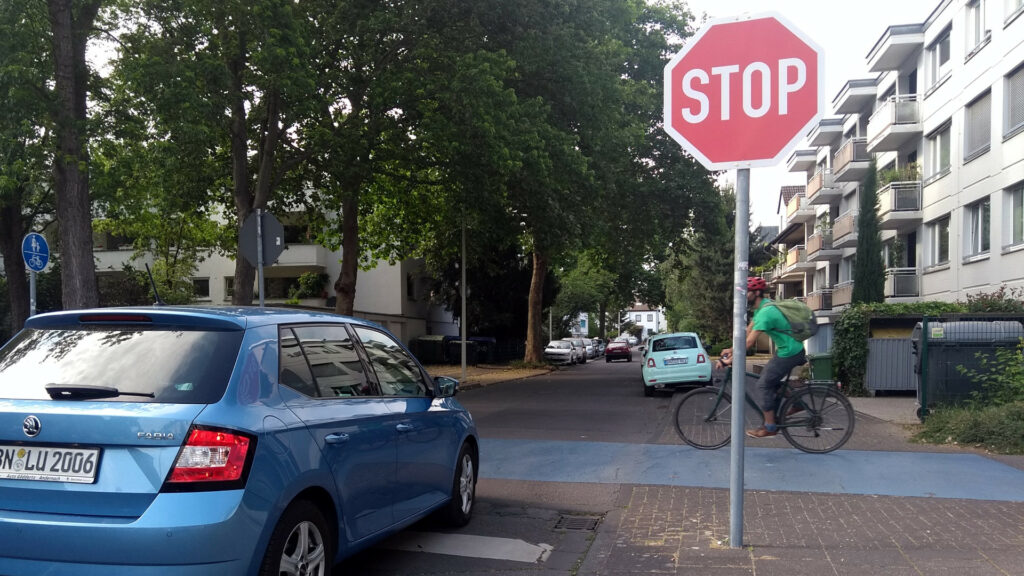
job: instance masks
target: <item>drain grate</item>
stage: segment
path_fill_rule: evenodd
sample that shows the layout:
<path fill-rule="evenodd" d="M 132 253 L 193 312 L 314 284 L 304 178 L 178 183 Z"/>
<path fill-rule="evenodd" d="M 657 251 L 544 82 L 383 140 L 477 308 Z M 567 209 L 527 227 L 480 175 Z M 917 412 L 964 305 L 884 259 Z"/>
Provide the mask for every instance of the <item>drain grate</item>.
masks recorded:
<path fill-rule="evenodd" d="M 600 520 L 600 517 L 578 516 L 573 516 L 561 515 L 555 525 L 555 530 L 595 531 Z"/>

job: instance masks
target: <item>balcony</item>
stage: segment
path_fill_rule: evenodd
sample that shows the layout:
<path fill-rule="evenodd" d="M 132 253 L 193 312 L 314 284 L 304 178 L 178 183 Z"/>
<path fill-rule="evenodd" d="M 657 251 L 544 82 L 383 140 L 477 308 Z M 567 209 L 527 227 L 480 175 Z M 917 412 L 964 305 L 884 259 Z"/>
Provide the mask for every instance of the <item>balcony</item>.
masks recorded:
<path fill-rule="evenodd" d="M 858 237 L 857 228 L 857 219 L 858 213 L 854 211 L 848 211 L 837 218 L 833 227 L 833 247 L 838 249 L 856 246 Z"/>
<path fill-rule="evenodd" d="M 806 303 L 812 311 L 827 311 L 832 309 L 832 289 L 823 289 L 812 292 L 806 297 Z"/>
<path fill-rule="evenodd" d="M 843 195 L 843 190 L 835 185 L 834 178 L 831 170 L 818 170 L 810 179 L 806 187 L 806 195 L 807 203 L 811 205 L 824 205 L 837 204 L 841 199 Z"/>
<path fill-rule="evenodd" d="M 801 149 L 793 152 L 787 162 L 787 168 L 789 172 L 806 172 L 815 166 L 817 162 L 817 151 L 812 149 Z"/>
<path fill-rule="evenodd" d="M 323 272 L 329 263 L 329 252 L 327 248 L 317 244 L 289 244 L 281 254 L 274 266 L 265 269 L 266 277 L 288 277 L 295 276 L 304 272 Z"/>
<path fill-rule="evenodd" d="M 856 79 L 848 81 L 833 100 L 833 113 L 842 115 L 859 113 L 872 105 L 877 96 L 877 78 L 870 79 Z"/>
<path fill-rule="evenodd" d="M 842 251 L 833 247 L 833 234 L 831 230 L 825 231 L 817 231 L 808 238 L 807 243 L 807 260 L 810 262 L 837 261 L 841 259 L 842 255 Z"/>
<path fill-rule="evenodd" d="M 838 284 L 833 288 L 832 295 L 832 307 L 846 306 L 852 303 L 853 280 L 842 282 Z"/>
<path fill-rule="evenodd" d="M 786 220 L 787 224 L 793 222 L 809 222 L 814 220 L 816 216 L 816 212 L 815 208 L 807 203 L 806 198 L 804 194 L 798 193 L 792 197 L 787 204 L 786 213 Z"/>
<path fill-rule="evenodd" d="M 900 69 L 905 62 L 923 48 L 925 38 L 924 24 L 916 24 L 889 26 L 870 51 L 867 57 L 868 69 L 872 72 L 881 72 Z"/>
<path fill-rule="evenodd" d="M 892 299 L 902 299 L 904 298 L 915 299 L 920 297 L 920 273 L 914 268 L 891 268 L 886 270 L 886 277 L 884 291 L 884 295 L 887 300 Z"/>
<path fill-rule="evenodd" d="M 870 118 L 867 126 L 868 152 L 873 153 L 891 151 L 897 151 L 907 142 L 915 138 L 920 138 L 923 133 L 919 103 L 917 95 L 902 95 L 891 97 L 881 104 Z"/>
<path fill-rule="evenodd" d="M 815 146 L 832 146 L 842 138 L 843 132 L 843 118 L 827 118 L 821 120 L 809 133 L 807 137 L 810 145 Z"/>
<path fill-rule="evenodd" d="M 870 168 L 870 156 L 867 151 L 867 143 L 866 138 L 859 137 L 846 140 L 833 157 L 833 173 L 835 182 L 859 182 Z"/>
<path fill-rule="evenodd" d="M 787 251 L 784 263 L 783 273 L 779 277 L 779 282 L 786 282 L 803 281 L 805 274 L 809 272 L 813 273 L 816 268 L 815 263 L 807 261 L 807 252 L 804 245 L 799 245 L 791 248 Z"/>
<path fill-rule="evenodd" d="M 922 223 L 921 199 L 922 195 L 921 181 L 900 181 L 887 183 L 879 192 L 879 227 L 884 230 L 891 230 L 902 231 L 915 228 Z"/>

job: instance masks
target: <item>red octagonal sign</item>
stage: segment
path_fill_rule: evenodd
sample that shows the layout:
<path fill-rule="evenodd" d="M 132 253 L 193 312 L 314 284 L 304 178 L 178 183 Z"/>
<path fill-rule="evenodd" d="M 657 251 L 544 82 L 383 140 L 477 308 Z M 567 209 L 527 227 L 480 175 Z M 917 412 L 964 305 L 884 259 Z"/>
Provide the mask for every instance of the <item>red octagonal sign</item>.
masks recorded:
<path fill-rule="evenodd" d="M 795 147 L 801 138 L 821 117 L 823 93 L 823 52 L 817 45 L 778 15 L 769 14 L 736 19 L 714 20 L 705 25 L 665 67 L 664 120 L 666 131 L 709 170 L 774 166 Z"/>

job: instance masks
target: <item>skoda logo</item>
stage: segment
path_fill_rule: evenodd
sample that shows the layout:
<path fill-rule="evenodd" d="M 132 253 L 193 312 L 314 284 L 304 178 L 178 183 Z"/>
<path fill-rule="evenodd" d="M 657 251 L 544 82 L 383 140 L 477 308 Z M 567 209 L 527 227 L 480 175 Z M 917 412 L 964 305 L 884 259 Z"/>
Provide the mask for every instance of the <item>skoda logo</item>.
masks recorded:
<path fill-rule="evenodd" d="M 30 437 L 34 437 L 38 435 L 41 429 L 41 421 L 35 416 L 30 414 L 23 422 L 23 430 L 26 435 Z"/>

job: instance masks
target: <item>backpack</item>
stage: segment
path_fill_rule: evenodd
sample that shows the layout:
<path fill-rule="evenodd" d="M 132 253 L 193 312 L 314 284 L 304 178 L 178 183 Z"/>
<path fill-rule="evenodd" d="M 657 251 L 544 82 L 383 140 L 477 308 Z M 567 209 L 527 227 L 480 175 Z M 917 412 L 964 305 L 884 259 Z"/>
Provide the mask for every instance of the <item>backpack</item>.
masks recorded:
<path fill-rule="evenodd" d="M 781 312 L 790 325 L 789 335 L 797 341 L 803 341 L 815 335 L 818 330 L 818 325 L 815 319 L 813 311 L 803 302 L 795 299 L 788 299 L 769 303 L 768 306 L 773 306 Z"/>

